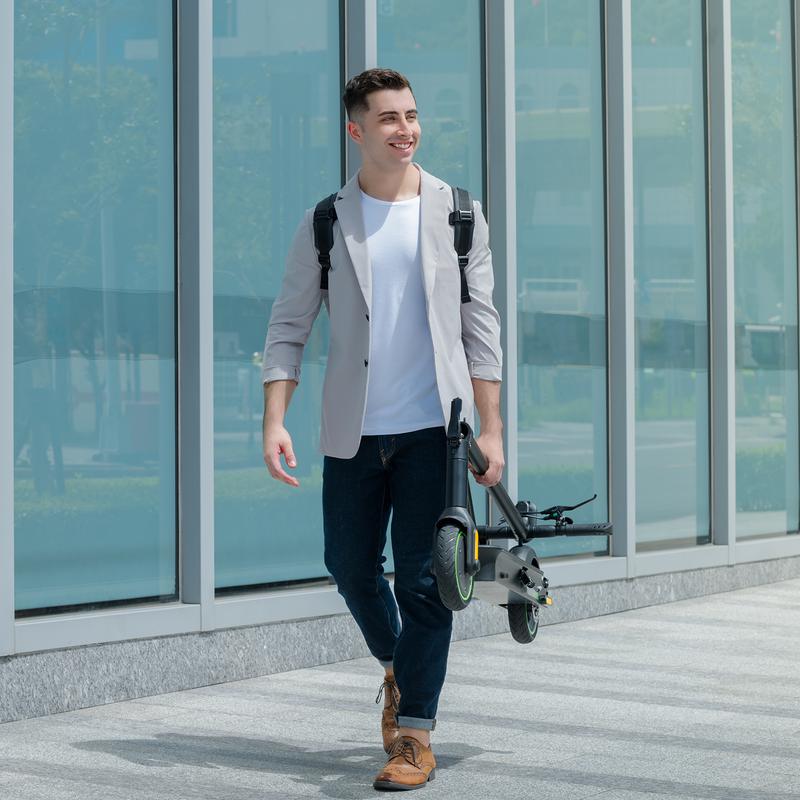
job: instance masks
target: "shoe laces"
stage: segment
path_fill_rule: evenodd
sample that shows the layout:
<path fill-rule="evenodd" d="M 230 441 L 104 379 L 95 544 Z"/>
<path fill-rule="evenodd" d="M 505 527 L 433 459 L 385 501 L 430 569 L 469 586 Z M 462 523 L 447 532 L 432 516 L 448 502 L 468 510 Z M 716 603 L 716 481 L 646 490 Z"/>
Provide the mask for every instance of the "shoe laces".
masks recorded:
<path fill-rule="evenodd" d="M 377 704 L 379 704 L 384 695 L 386 689 L 390 694 L 390 702 L 392 709 L 396 712 L 399 706 L 400 694 L 396 681 L 392 680 L 384 680 L 380 686 L 375 702 Z"/>
<path fill-rule="evenodd" d="M 389 752 L 389 760 L 400 757 L 408 763 L 416 768 L 420 767 L 420 744 L 412 737 L 408 736 L 404 736 L 397 739 Z"/>

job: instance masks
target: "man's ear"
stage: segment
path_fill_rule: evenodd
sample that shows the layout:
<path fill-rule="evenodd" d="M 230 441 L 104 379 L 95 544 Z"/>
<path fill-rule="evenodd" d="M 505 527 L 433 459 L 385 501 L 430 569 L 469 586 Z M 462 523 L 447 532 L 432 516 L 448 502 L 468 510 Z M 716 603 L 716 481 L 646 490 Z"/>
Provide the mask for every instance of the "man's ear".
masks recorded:
<path fill-rule="evenodd" d="M 347 122 L 347 132 L 351 139 L 357 143 L 361 143 L 361 129 L 358 123 L 351 120 Z"/>

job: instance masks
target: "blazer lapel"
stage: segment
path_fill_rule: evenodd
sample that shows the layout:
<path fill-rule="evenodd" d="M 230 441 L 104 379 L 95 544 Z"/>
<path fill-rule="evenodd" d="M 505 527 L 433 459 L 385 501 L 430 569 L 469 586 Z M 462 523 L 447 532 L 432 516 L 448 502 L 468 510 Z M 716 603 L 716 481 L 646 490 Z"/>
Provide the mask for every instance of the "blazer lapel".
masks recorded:
<path fill-rule="evenodd" d="M 447 185 L 416 165 L 420 172 L 420 251 L 426 300 L 430 300 L 433 291 L 439 254 L 439 237 L 443 225 L 447 224 L 449 210 Z M 360 190 L 357 172 L 339 192 L 335 205 L 341 231 L 360 287 L 369 312 L 371 310 L 371 271 L 363 220 Z"/>
<path fill-rule="evenodd" d="M 366 303 L 368 311 L 371 311 L 371 272 L 363 221 L 363 217 L 357 172 L 339 192 L 337 199 L 334 204 L 342 235 L 352 263 L 355 274 Z"/>
<path fill-rule="evenodd" d="M 443 227 L 448 221 L 448 198 L 447 185 L 425 171 L 417 165 L 421 174 L 420 191 L 420 250 L 426 299 L 429 300 L 433 291 L 439 254 L 439 237 Z"/>

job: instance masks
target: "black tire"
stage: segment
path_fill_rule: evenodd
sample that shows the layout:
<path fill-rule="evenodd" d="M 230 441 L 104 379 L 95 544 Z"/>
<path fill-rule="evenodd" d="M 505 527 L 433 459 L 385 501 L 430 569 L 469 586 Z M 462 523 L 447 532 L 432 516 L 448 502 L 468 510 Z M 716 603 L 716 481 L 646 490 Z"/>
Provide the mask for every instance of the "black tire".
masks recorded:
<path fill-rule="evenodd" d="M 515 641 L 524 644 L 531 643 L 537 635 L 539 626 L 539 607 L 529 603 L 514 603 L 507 606 L 509 625 L 510 631 Z M 532 548 L 522 545 L 511 548 L 510 552 L 538 569 L 539 565 Z"/>
<path fill-rule="evenodd" d="M 453 611 L 464 610 L 472 599 L 474 587 L 474 576 L 467 574 L 465 570 L 467 535 L 460 527 L 446 525 L 436 531 L 433 556 L 433 566 L 440 597 L 444 606 Z"/>
<path fill-rule="evenodd" d="M 507 608 L 510 632 L 514 640 L 523 644 L 531 643 L 535 638 L 538 631 L 539 623 L 538 607 L 528 603 L 518 603 L 514 604 L 509 604 Z"/>

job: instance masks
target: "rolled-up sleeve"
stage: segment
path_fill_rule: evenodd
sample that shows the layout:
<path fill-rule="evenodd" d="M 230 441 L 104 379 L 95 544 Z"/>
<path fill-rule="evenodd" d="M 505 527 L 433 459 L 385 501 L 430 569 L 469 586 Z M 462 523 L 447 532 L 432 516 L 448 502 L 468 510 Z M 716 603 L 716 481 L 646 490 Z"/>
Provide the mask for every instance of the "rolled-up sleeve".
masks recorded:
<path fill-rule="evenodd" d="M 262 364 L 262 379 L 264 383 L 280 380 L 292 380 L 299 383 L 303 351 L 322 303 L 322 291 L 320 287 L 320 267 L 313 244 L 312 209 L 306 213 L 295 235 L 287 257 L 285 273 L 279 295 L 273 304 L 266 338 Z"/>
<path fill-rule="evenodd" d="M 488 226 L 478 201 L 474 201 L 475 226 L 469 260 L 465 270 L 471 301 L 461 304 L 462 338 L 471 377 L 489 381 L 502 381 L 502 353 L 500 335 L 500 318 L 491 298 L 494 285 L 491 252 L 489 248 Z"/>

